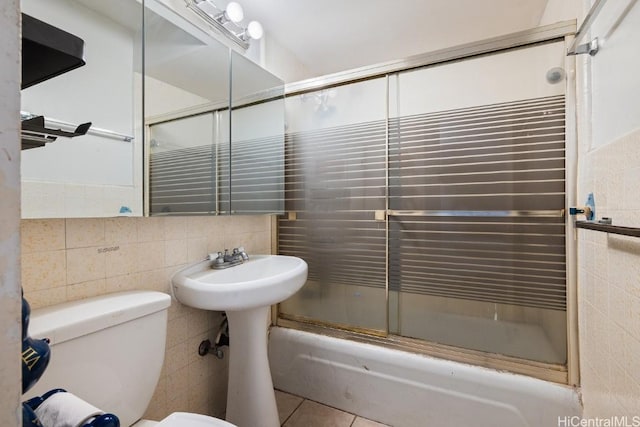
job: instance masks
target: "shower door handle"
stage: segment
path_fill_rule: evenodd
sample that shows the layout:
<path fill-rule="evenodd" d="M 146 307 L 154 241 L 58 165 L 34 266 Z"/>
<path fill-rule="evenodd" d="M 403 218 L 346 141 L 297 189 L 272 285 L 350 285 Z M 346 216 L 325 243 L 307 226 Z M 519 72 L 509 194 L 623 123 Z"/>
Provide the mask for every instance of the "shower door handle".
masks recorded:
<path fill-rule="evenodd" d="M 565 213 L 563 208 L 558 210 L 390 210 L 386 213 L 390 216 L 404 216 L 449 217 L 564 217 Z"/>

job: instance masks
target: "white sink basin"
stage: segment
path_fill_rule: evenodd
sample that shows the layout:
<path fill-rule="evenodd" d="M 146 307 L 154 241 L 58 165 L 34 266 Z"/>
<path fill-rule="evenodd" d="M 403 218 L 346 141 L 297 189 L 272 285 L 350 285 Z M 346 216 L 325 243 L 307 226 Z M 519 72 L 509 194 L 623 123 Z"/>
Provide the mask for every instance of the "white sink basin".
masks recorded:
<path fill-rule="evenodd" d="M 255 255 L 243 264 L 221 270 L 214 270 L 210 268 L 210 260 L 200 263 L 177 272 L 172 279 L 174 295 L 182 304 L 201 309 L 223 311 L 236 311 L 272 305 L 285 300 L 298 291 L 305 283 L 308 269 L 306 262 L 299 258 L 287 256 L 273 255 Z"/>
<path fill-rule="evenodd" d="M 205 310 L 226 311 L 229 323 L 230 347 L 228 389 L 226 420 L 240 427 L 280 427 L 267 352 L 267 328 L 270 312 L 270 305 L 283 301 L 298 291 L 306 281 L 308 268 L 306 262 L 296 257 L 269 255 L 257 255 L 242 264 L 221 270 L 210 269 L 211 261 L 204 261 L 179 271 L 172 277 L 172 287 L 175 297 L 183 304 Z"/>

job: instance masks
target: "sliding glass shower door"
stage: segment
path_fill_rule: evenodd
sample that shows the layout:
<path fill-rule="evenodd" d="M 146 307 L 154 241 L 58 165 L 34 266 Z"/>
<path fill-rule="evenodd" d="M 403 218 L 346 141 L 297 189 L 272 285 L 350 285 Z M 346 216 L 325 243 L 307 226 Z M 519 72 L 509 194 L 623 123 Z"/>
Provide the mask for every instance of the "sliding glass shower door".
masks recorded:
<path fill-rule="evenodd" d="M 287 98 L 286 216 L 279 220 L 279 253 L 300 256 L 309 262 L 310 280 L 298 294 L 280 305 L 281 317 L 361 330 L 380 335 L 390 334 L 464 349 L 553 364 L 567 363 L 565 236 L 565 81 L 546 80 L 547 71 L 564 64 L 564 43 L 558 41 L 396 73 L 380 78 Z"/>
<path fill-rule="evenodd" d="M 390 84 L 392 106 L 389 131 L 390 221 L 389 281 L 391 333 L 469 349 L 558 364 L 566 362 L 566 318 L 565 225 L 562 213 L 565 203 L 565 83 L 549 83 L 545 77 L 548 70 L 558 66 L 563 57 L 564 42 L 521 49 L 393 75 Z"/>
<path fill-rule="evenodd" d="M 285 138 L 285 208 L 287 215 L 279 220 L 279 253 L 300 256 L 309 263 L 309 281 L 297 295 L 281 304 L 280 314 L 300 320 L 316 319 L 329 324 L 387 334 L 386 248 L 386 226 L 383 213 L 382 221 L 376 221 L 374 212 L 386 210 L 386 152 L 387 148 L 386 115 L 386 79 L 382 78 L 285 98 L 288 129 Z"/>

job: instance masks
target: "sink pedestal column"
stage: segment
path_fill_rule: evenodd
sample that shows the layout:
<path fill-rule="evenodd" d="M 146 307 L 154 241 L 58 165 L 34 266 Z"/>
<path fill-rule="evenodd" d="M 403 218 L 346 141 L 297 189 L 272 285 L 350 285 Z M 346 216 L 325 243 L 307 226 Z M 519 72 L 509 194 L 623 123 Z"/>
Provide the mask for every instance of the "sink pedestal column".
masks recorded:
<path fill-rule="evenodd" d="M 278 413 L 268 359 L 267 349 L 268 341 L 268 320 L 271 310 L 269 306 L 237 311 L 227 311 L 230 338 L 228 391 L 226 411 L 226 420 L 240 427 L 280 427 Z"/>

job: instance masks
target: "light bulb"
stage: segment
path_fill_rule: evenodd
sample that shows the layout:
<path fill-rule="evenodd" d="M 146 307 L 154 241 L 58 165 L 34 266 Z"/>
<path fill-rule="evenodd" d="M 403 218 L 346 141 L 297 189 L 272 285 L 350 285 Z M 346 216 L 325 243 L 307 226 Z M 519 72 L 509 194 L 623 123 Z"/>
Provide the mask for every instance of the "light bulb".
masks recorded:
<path fill-rule="evenodd" d="M 257 40 L 261 38 L 263 38 L 262 37 L 264 33 L 262 25 L 257 21 L 251 21 L 248 25 L 246 31 L 248 36 L 253 39 Z"/>
<path fill-rule="evenodd" d="M 225 11 L 227 18 L 232 22 L 236 24 L 243 20 L 244 17 L 243 10 L 240 4 L 232 1 L 227 4 Z"/>

